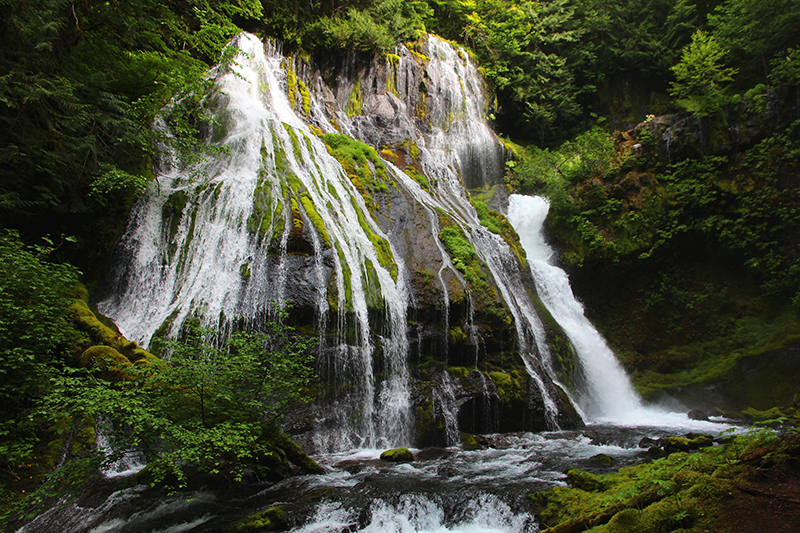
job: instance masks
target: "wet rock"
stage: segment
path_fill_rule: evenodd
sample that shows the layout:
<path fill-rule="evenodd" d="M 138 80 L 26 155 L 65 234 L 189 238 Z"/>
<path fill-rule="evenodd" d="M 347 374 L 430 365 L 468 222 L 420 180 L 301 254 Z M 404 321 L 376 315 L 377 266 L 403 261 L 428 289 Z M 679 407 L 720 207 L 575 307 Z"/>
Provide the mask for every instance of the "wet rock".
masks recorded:
<path fill-rule="evenodd" d="M 660 438 L 659 444 L 664 451 L 669 454 L 676 452 L 686 452 L 690 451 L 690 439 L 683 437 L 673 437 Z"/>
<path fill-rule="evenodd" d="M 248 516 L 232 524 L 227 530 L 232 533 L 245 533 L 265 531 L 278 531 L 285 530 L 288 525 L 288 518 L 286 512 L 282 507 L 278 506 L 261 511 Z"/>
<path fill-rule="evenodd" d="M 703 421 L 708 421 L 708 417 L 702 410 L 694 409 L 688 412 L 688 417 L 690 420 Z"/>
<path fill-rule="evenodd" d="M 614 462 L 613 458 L 605 454 L 598 454 L 593 456 L 589 460 L 590 462 L 595 464 L 599 466 L 609 466 Z"/>
<path fill-rule="evenodd" d="M 416 456 L 416 460 L 434 460 L 443 459 L 452 454 L 446 448 L 436 447 L 431 448 L 427 448 L 418 452 Z"/>
<path fill-rule="evenodd" d="M 394 462 L 412 462 L 415 460 L 413 455 L 411 451 L 407 448 L 398 448 L 396 449 L 387 450 L 380 454 L 380 459 L 385 461 Z"/>
<path fill-rule="evenodd" d="M 648 437 L 644 437 L 639 441 L 638 446 L 640 448 L 649 448 L 658 445 L 658 441 L 659 440 Z"/>

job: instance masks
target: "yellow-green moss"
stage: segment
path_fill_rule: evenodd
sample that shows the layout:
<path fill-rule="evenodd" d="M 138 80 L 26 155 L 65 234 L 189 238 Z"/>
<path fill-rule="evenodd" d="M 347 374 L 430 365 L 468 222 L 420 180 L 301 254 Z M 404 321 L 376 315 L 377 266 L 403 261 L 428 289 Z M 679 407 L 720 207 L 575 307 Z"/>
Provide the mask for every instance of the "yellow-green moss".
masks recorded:
<path fill-rule="evenodd" d="M 254 533 L 260 531 L 278 531 L 285 530 L 288 524 L 288 517 L 283 507 L 278 506 L 261 511 L 250 515 L 235 522 L 228 527 L 229 533 Z"/>
<path fill-rule="evenodd" d="M 321 238 L 322 238 L 326 248 L 331 248 L 331 240 L 323 221 L 316 209 L 310 196 L 306 193 L 301 193 L 300 198 L 301 202 L 306 212 L 306 214 L 313 224 Z"/>
<path fill-rule="evenodd" d="M 119 332 L 113 330 L 101 322 L 89 308 L 87 302 L 81 299 L 77 299 L 73 301 L 72 308 L 75 314 L 75 322 L 79 329 L 87 333 L 94 343 L 109 346 L 113 348 L 126 357 L 129 361 L 134 362 L 140 359 L 158 359 L 154 356 L 141 348 L 135 342 L 126 340 Z"/>
<path fill-rule="evenodd" d="M 309 91 L 306 85 L 302 80 L 298 80 L 298 88 L 302 98 L 302 107 L 304 112 L 307 117 L 310 113 L 311 100 Z"/>
<path fill-rule="evenodd" d="M 363 102 L 361 92 L 361 81 L 360 76 L 357 78 L 353 88 L 349 96 L 346 108 L 347 115 L 351 117 L 362 114 L 363 108 Z"/>

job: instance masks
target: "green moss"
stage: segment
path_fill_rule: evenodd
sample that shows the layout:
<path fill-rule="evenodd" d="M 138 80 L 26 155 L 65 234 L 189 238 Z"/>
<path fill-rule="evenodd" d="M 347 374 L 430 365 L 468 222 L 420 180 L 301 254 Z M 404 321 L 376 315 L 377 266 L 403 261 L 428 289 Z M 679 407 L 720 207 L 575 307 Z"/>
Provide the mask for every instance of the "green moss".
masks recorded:
<path fill-rule="evenodd" d="M 473 435 L 468 433 L 462 432 L 460 434 L 460 440 L 463 449 L 469 451 L 481 449 L 480 445 Z"/>
<path fill-rule="evenodd" d="M 74 313 L 74 320 L 79 329 L 87 333 L 94 343 L 111 347 L 124 356 L 128 361 L 135 362 L 141 359 L 157 359 L 155 356 L 138 347 L 137 343 L 126 339 L 117 331 L 113 330 L 101 322 L 97 317 L 90 309 L 86 301 L 79 299 L 73 301 L 72 309 Z"/>
<path fill-rule="evenodd" d="M 302 107 L 305 114 L 307 117 L 310 113 L 311 99 L 308 88 L 302 80 L 298 80 L 298 88 L 302 98 Z"/>
<path fill-rule="evenodd" d="M 251 267 L 249 263 L 242 263 L 240 266 L 240 275 L 241 275 L 243 279 L 248 280 L 250 279 L 252 273 L 251 271 Z"/>
<path fill-rule="evenodd" d="M 361 81 L 360 76 L 357 78 L 353 88 L 348 98 L 348 101 L 346 107 L 346 112 L 349 117 L 351 117 L 362 114 L 363 108 L 363 102 L 361 92 Z"/>
<path fill-rule="evenodd" d="M 228 527 L 229 533 L 253 533 L 261 531 L 281 531 L 286 529 L 288 525 L 288 516 L 283 507 L 278 506 L 261 511 L 250 515 L 235 522 Z"/>
<path fill-rule="evenodd" d="M 358 216 L 360 226 L 372 243 L 378 257 L 379 264 L 390 272 L 393 279 L 397 282 L 397 277 L 398 269 L 397 265 L 394 261 L 390 243 L 384 238 L 379 236 L 373 232 L 354 199 L 352 205 Z"/>
<path fill-rule="evenodd" d="M 540 513 L 540 520 L 550 528 L 544 531 L 582 531 L 590 529 L 599 533 L 636 531 L 646 533 L 690 528 L 697 531 L 712 530 L 718 509 L 739 492 L 734 488 L 747 480 L 749 468 L 744 461 L 759 467 L 761 459 L 775 453 L 782 446 L 786 456 L 800 456 L 800 439 L 788 438 L 769 444 L 762 434 L 752 434 L 733 438 L 728 444 L 706 448 L 696 453 L 676 453 L 651 463 L 622 468 L 617 473 L 593 474 L 580 470 L 570 470 L 567 475 L 573 488 L 556 487 L 544 492 L 530 495 L 535 504 L 547 506 Z"/>
<path fill-rule="evenodd" d="M 290 137 L 292 144 L 293 148 L 293 152 L 297 160 L 302 160 L 303 158 L 300 148 L 299 140 L 295 131 L 289 124 L 283 123 L 283 127 L 287 132 Z"/>
<path fill-rule="evenodd" d="M 293 68 L 293 57 L 291 57 L 286 59 L 287 83 L 288 99 L 291 107 L 294 109 L 296 101 L 297 93 L 297 77 L 295 72 Z"/>
<path fill-rule="evenodd" d="M 414 457 L 411 451 L 407 448 L 398 448 L 396 449 L 387 450 L 381 453 L 380 459 L 391 462 L 414 462 Z"/>
<path fill-rule="evenodd" d="M 385 163 L 374 149 L 366 144 L 346 136 L 337 134 L 324 134 L 322 138 L 330 154 L 339 161 L 353 184 L 362 196 L 371 210 L 376 210 L 378 206 L 375 197 L 377 193 L 389 194 L 388 185 L 396 186 L 389 182 L 388 172 Z"/>
<path fill-rule="evenodd" d="M 331 247 L 331 242 L 330 237 L 325 227 L 322 219 L 316 209 L 310 196 L 306 193 L 301 193 L 300 198 L 301 202 L 308 217 L 312 222 L 323 241 L 326 249 Z"/>
<path fill-rule="evenodd" d="M 488 373 L 488 377 L 493 381 L 497 389 L 498 394 L 502 402 L 505 403 L 524 399 L 526 387 L 525 381 L 517 370 L 513 370 L 509 373 L 494 371 Z"/>

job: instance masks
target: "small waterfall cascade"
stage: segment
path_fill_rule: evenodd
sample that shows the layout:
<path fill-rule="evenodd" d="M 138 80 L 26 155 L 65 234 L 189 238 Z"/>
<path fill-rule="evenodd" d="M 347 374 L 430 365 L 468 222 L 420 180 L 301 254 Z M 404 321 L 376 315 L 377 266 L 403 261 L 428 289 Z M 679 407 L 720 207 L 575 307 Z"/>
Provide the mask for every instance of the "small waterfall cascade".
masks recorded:
<path fill-rule="evenodd" d="M 574 346 L 586 376 L 585 390 L 581 391 L 577 401 L 584 415 L 591 421 L 599 420 L 621 422 L 636 420 L 642 416 L 643 406 L 628 377 L 600 334 L 584 315 L 583 307 L 573 294 L 566 273 L 553 264 L 554 252 L 545 241 L 542 231 L 549 207 L 549 201 L 542 197 L 511 195 L 510 200 L 508 218 L 517 231 L 525 249 L 541 300 L 568 336 Z"/>

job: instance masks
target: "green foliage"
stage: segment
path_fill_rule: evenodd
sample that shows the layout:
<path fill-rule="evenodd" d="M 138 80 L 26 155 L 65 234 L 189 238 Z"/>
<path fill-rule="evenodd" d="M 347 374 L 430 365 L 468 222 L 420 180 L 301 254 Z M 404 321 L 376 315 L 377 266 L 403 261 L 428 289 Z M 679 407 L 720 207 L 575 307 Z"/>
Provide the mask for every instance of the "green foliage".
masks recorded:
<path fill-rule="evenodd" d="M 77 271 L 69 265 L 52 264 L 46 261 L 51 245 L 37 251 L 24 248 L 15 232 L 3 231 L 0 235 L 0 357 L 2 361 L 0 368 L 0 401 L 4 407 L 0 419 L 0 461 L 11 471 L 28 458 L 37 440 L 34 433 L 35 425 L 27 415 L 35 399 L 46 392 L 50 376 L 68 360 L 67 351 L 80 338 L 71 324 L 70 295 L 77 284 Z"/>
<path fill-rule="evenodd" d="M 796 0 L 726 0 L 708 18 L 715 37 L 719 40 L 721 46 L 731 51 L 731 64 L 736 65 L 751 85 L 760 82 L 767 82 L 770 62 L 782 56 L 788 48 L 800 46 L 800 37 L 796 30 L 800 21 L 800 2 Z"/>
<path fill-rule="evenodd" d="M 124 454 L 138 451 L 144 454 L 153 482 L 172 480 L 182 486 L 186 481 L 185 467 L 190 464 L 203 472 L 214 473 L 231 470 L 238 475 L 243 464 L 256 469 L 263 457 L 275 453 L 272 446 L 279 439 L 277 428 L 291 404 L 308 401 L 307 391 L 312 376 L 311 363 L 313 357 L 310 341 L 295 336 L 291 328 L 279 322 L 272 322 L 265 333 L 235 333 L 219 348 L 216 333 L 190 327 L 183 342 L 167 341 L 162 344 L 172 352 L 168 362 L 155 365 L 124 367 L 126 378 L 114 383 L 102 380 L 97 375 L 89 379 L 80 372 L 68 371 L 52 378 L 51 387 L 41 406 L 41 415 L 57 419 L 65 416 L 107 420 L 113 429 L 109 434 L 112 450 L 103 461 L 110 464 Z"/>
<path fill-rule="evenodd" d="M 692 43 L 685 48 L 680 62 L 672 68 L 676 78 L 672 85 L 671 93 L 677 100 L 678 105 L 688 111 L 700 116 L 713 115 L 727 102 L 725 86 L 732 81 L 737 69 L 723 67 L 722 61 L 727 52 L 719 44 L 714 37 L 703 31 L 697 31 L 692 37 Z"/>
<path fill-rule="evenodd" d="M 377 1 L 355 4 L 367 4 L 364 8 L 353 5 L 348 7 L 344 13 L 322 18 L 317 24 L 328 40 L 327 44 L 332 47 L 339 47 L 371 52 L 389 51 L 395 48 L 398 42 L 416 39 L 425 31 L 418 10 L 425 7 L 425 2 L 405 2 L 401 0 L 377 0 Z"/>

